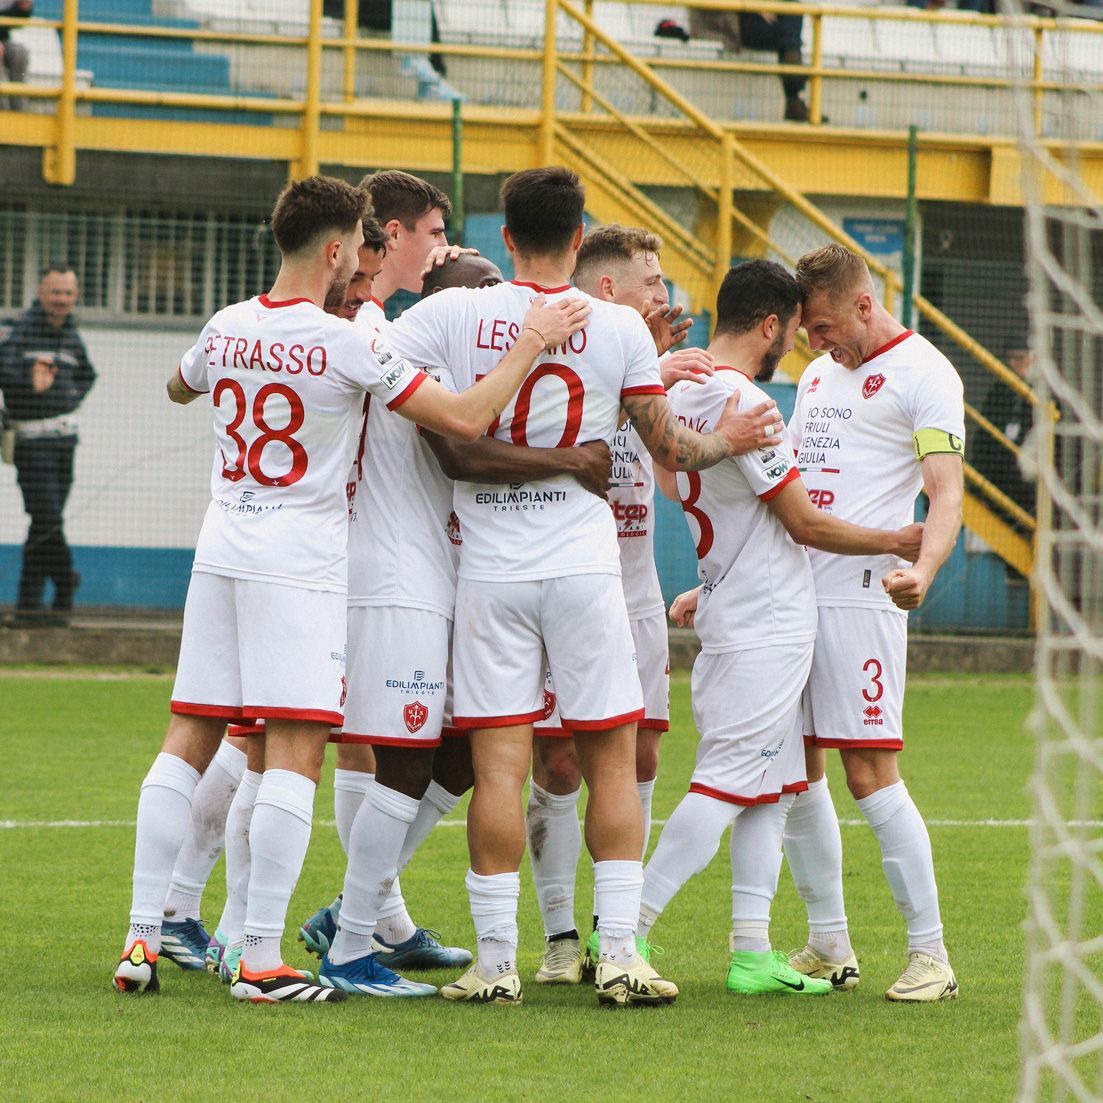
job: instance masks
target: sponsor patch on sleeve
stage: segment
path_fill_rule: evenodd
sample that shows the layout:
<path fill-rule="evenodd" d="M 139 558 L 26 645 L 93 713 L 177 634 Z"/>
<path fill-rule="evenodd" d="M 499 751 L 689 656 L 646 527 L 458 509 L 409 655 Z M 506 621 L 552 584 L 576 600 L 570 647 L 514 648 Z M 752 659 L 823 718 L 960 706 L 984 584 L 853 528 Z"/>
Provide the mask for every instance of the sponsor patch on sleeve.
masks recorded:
<path fill-rule="evenodd" d="M 392 367 L 383 374 L 381 381 L 389 390 L 393 390 L 400 382 L 410 374 L 412 370 L 409 364 L 404 359 L 399 359 Z"/>
<path fill-rule="evenodd" d="M 964 443 L 962 438 L 943 430 L 931 428 L 924 428 L 916 432 L 913 437 L 917 461 L 922 461 L 927 455 L 951 453 L 962 456 L 964 452 Z"/>

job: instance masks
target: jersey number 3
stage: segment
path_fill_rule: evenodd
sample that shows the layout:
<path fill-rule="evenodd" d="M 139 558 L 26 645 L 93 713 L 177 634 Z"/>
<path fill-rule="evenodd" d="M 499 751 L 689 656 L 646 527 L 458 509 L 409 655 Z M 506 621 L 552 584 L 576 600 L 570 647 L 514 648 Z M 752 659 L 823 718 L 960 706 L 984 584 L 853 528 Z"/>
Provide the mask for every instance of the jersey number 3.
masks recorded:
<path fill-rule="evenodd" d="M 696 504 L 700 498 L 702 487 L 702 481 L 699 471 L 685 472 L 689 486 L 689 494 L 681 500 L 682 508 L 685 514 L 695 519 L 699 529 L 699 538 L 696 545 L 696 553 L 699 560 L 704 558 L 711 549 L 714 541 L 714 531 L 712 523 L 707 514 Z"/>
<path fill-rule="evenodd" d="M 289 486 L 299 481 L 306 473 L 308 462 L 307 450 L 293 435 L 304 424 L 305 414 L 301 399 L 295 391 L 283 384 L 271 383 L 264 386 L 256 393 L 251 406 L 252 421 L 259 434 L 248 444 L 239 431 L 250 408 L 240 382 L 223 376 L 217 383 L 212 396 L 213 405 L 220 407 L 223 395 L 229 392 L 233 397 L 235 405 L 231 419 L 225 428 L 226 435 L 235 447 L 237 453 L 232 463 L 228 461 L 224 451 L 222 476 L 232 482 L 240 481 L 248 473 L 259 484 L 265 486 Z M 260 463 L 266 446 L 274 441 L 280 443 L 290 452 L 292 463 L 288 472 L 273 476 L 264 472 Z M 289 408 L 289 421 L 281 428 L 272 428 L 267 421 L 266 406 L 269 398 L 277 395 L 285 400 Z"/>

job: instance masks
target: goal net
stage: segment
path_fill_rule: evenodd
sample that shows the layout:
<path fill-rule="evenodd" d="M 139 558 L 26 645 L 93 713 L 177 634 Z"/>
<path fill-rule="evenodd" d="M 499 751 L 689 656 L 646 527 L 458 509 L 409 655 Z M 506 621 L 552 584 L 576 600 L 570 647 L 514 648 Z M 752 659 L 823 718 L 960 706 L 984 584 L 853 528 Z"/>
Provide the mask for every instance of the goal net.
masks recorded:
<path fill-rule="evenodd" d="M 1046 1 L 1058 18 L 1007 29 L 1008 54 L 1022 75 L 1019 105 L 1032 349 L 1036 359 L 1032 382 L 1038 394 L 1032 433 L 1022 460 L 1038 478 L 1038 521 L 1035 577 L 1037 642 L 1036 703 L 1032 719 L 1037 741 L 1028 893 L 1027 958 L 1022 1032 L 1023 1066 L 1019 1097 L 1023 1100 L 1098 1100 L 1103 1098 L 1103 356 L 1103 185 L 1084 159 L 1088 148 L 1076 142 L 1073 121 L 1094 118 L 1103 129 L 1103 91 L 1098 75 L 1084 80 L 1076 91 L 1058 93 L 1045 89 L 1038 75 L 1078 62 L 1063 50 L 1062 32 L 1084 16 L 1101 17 L 1100 9 Z M 1091 35 L 1103 55 L 1103 35 Z"/>

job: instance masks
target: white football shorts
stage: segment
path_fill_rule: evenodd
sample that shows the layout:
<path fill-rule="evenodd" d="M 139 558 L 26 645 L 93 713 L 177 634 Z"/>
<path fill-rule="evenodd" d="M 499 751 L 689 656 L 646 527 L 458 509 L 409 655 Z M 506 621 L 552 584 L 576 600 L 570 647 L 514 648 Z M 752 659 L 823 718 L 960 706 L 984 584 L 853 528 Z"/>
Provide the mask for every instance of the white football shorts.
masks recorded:
<path fill-rule="evenodd" d="M 745 806 L 777 802 L 782 794 L 801 792 L 807 788 L 803 742 L 801 738 L 801 696 L 812 663 L 813 642 L 774 644 L 735 652 L 700 654 L 694 664 L 691 682 L 694 717 L 700 736 L 695 765 L 689 790 L 733 804 Z"/>
<path fill-rule="evenodd" d="M 459 579 L 454 638 L 455 706 L 454 726 L 465 729 L 499 727 L 545 720 L 546 671 L 550 671 L 563 728 L 574 731 L 602 730 L 642 719 L 644 713 L 634 645 L 619 577 L 611 574 L 583 574 L 536 581 L 488 582 Z"/>
<path fill-rule="evenodd" d="M 422 747 L 439 745 L 448 705 L 449 659 L 452 625 L 446 617 L 428 610 L 391 606 L 350 606 L 348 610 L 348 695 L 340 742 L 396 746 Z"/>
<path fill-rule="evenodd" d="M 171 705 L 173 713 L 218 717 L 235 722 L 288 719 L 341 725 L 345 695 L 346 595 L 339 593 L 306 589 L 197 571 L 192 573 L 185 605 L 181 647 Z"/>
<path fill-rule="evenodd" d="M 636 650 L 638 671 L 644 698 L 644 716 L 638 723 L 638 727 L 663 732 L 669 730 L 669 662 L 668 639 L 665 613 L 629 621 Z M 557 699 L 549 671 L 547 676 L 544 697 L 544 717 L 535 723 L 534 736 L 544 738 L 556 738 L 571 737 L 571 731 L 564 727 L 559 715 Z"/>
<path fill-rule="evenodd" d="M 820 607 L 819 626 L 808 689 L 808 699 L 804 727 L 805 740 L 819 747 L 836 748 L 854 746 L 899 750 L 903 747 L 902 716 L 907 654 L 907 617 L 887 610 L 846 607 Z"/>

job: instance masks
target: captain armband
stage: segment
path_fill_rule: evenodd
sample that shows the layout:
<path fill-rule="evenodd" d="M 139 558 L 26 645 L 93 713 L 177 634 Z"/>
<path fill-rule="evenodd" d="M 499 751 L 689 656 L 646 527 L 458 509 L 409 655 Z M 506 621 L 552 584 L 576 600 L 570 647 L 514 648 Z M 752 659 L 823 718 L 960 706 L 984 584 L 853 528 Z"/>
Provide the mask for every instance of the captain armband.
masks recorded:
<path fill-rule="evenodd" d="M 964 456 L 964 442 L 962 438 L 941 429 L 925 428 L 916 432 L 913 437 L 917 461 L 921 461 L 929 455 L 949 453 Z"/>

